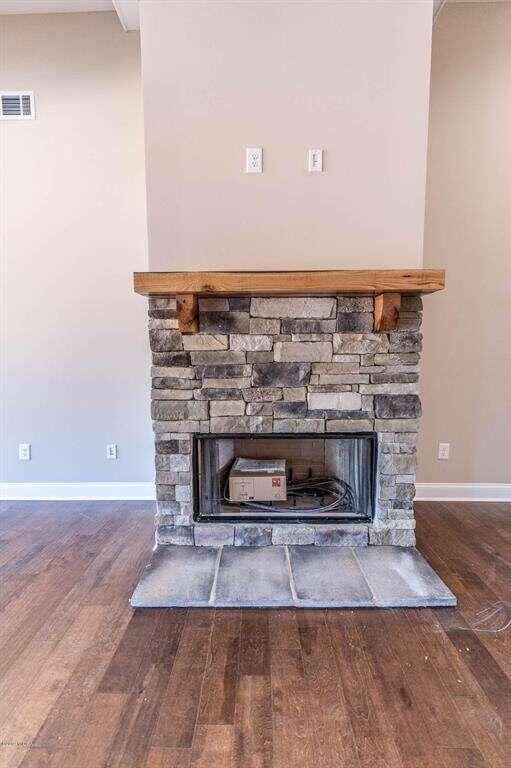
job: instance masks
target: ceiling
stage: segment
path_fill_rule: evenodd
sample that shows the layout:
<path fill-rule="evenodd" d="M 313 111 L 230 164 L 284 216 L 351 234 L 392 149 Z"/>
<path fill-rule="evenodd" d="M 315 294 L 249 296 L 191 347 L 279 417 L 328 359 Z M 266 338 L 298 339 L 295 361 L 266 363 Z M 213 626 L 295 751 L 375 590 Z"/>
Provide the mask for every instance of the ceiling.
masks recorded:
<path fill-rule="evenodd" d="M 42 14 L 51 13 L 116 11 L 123 28 L 127 31 L 139 29 L 139 17 L 138 0 L 0 0 L 0 14 Z"/>
<path fill-rule="evenodd" d="M 0 0 L 0 14 L 20 14 L 43 13 L 68 12 L 112 11 L 112 0 Z"/>
<path fill-rule="evenodd" d="M 94 12 L 115 10 L 125 31 L 139 30 L 139 0 L 0 0 L 0 14 L 19 14 L 42 13 L 73 12 Z M 433 0 L 433 21 L 437 18 L 446 2 L 510 2 L 511 0 Z"/>

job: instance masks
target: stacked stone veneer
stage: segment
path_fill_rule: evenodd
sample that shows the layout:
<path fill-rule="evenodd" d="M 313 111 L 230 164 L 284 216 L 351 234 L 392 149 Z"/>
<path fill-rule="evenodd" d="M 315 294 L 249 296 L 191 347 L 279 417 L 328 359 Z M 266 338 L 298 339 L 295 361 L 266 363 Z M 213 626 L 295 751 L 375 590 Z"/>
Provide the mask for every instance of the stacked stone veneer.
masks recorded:
<path fill-rule="evenodd" d="M 397 330 L 389 333 L 373 333 L 373 298 L 340 296 L 315 298 L 204 298 L 199 300 L 199 333 L 183 335 L 178 331 L 175 298 L 149 298 L 149 333 L 153 360 L 152 377 L 152 417 L 156 441 L 157 543 L 262 545 L 292 543 L 327 545 L 395 544 L 408 546 L 415 544 L 413 507 L 418 419 L 422 411 L 418 394 L 421 310 L 421 297 L 403 296 Z M 309 433 L 374 431 L 378 434 L 378 463 L 375 516 L 371 524 L 331 525 L 193 523 L 191 439 L 193 433 Z"/>

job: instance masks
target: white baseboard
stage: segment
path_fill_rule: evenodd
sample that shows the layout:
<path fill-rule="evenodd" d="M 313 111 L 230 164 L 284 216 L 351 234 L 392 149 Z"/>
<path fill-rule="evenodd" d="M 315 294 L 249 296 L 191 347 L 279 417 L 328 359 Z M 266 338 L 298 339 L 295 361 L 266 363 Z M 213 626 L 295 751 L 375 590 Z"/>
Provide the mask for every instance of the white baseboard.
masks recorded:
<path fill-rule="evenodd" d="M 155 500 L 155 487 L 153 482 L 84 482 L 82 483 L 0 483 L 0 499 L 7 500 L 138 500 Z"/>
<path fill-rule="evenodd" d="M 482 483 L 416 483 L 416 500 L 433 501 L 474 501 L 487 502 L 496 501 L 507 502 L 511 501 L 511 483 L 490 484 Z"/>
<path fill-rule="evenodd" d="M 149 482 L 128 482 L 124 483 L 106 482 L 86 482 L 84 483 L 0 483 L 0 499 L 9 500 L 155 500 L 155 485 Z M 416 501 L 494 501 L 511 502 L 511 484 L 433 483 L 416 483 Z"/>

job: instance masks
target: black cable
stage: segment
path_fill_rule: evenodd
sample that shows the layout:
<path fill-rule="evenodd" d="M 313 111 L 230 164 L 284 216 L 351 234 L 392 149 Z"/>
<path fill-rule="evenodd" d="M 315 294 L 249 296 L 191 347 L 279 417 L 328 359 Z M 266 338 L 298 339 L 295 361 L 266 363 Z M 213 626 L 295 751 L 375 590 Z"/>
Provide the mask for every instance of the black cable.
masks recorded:
<path fill-rule="evenodd" d="M 227 504 L 250 509 L 275 513 L 292 511 L 298 513 L 311 514 L 328 512 L 343 506 L 348 511 L 355 512 L 355 500 L 353 491 L 350 485 L 344 481 L 334 476 L 322 476 L 318 477 L 309 477 L 300 481 L 289 481 L 287 488 L 287 496 L 293 498 L 308 496 L 314 499 L 328 497 L 333 497 L 332 502 L 322 503 L 315 507 L 295 505 L 291 508 L 275 506 L 271 503 L 245 501 L 235 502 L 231 501 L 228 495 L 228 486 L 229 478 L 227 477 L 223 491 L 223 501 Z"/>

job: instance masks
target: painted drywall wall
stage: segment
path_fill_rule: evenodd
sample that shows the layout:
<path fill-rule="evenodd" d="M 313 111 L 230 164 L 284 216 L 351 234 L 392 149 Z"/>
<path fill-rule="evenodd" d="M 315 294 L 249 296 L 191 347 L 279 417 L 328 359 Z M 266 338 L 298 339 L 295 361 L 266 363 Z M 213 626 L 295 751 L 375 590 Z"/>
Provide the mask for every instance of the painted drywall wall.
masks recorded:
<path fill-rule="evenodd" d="M 132 271 L 147 269 L 143 136 L 138 33 L 124 34 L 114 13 L 0 16 L 2 89 L 31 89 L 35 91 L 36 121 L 0 122 L 2 265 L 2 480 L 11 482 L 150 481 L 153 477 L 152 457 L 153 453 L 149 414 L 149 356 L 146 327 L 146 302 L 132 291 Z M 18 442 L 32 443 L 32 462 L 17 461 Z M 119 443 L 119 460 L 106 460 L 106 443 Z"/>
<path fill-rule="evenodd" d="M 155 270 L 246 269 L 310 269 L 349 267 L 421 267 L 422 261 L 432 3 L 423 0 L 387 2 L 228 2 L 220 1 L 187 3 L 144 0 L 141 4 L 141 35 L 147 169 L 149 264 Z M 244 174 L 244 149 L 253 146 L 264 148 L 264 173 Z M 325 148 L 325 173 L 307 173 L 307 148 Z"/>
<path fill-rule="evenodd" d="M 511 26 L 511 3 L 446 4 L 435 26 L 433 40 L 424 266 L 441 265 L 447 269 L 447 291 L 424 299 L 423 409 L 418 478 L 420 482 L 511 483 Z M 438 442 L 451 442 L 451 460 L 437 461 Z"/>

